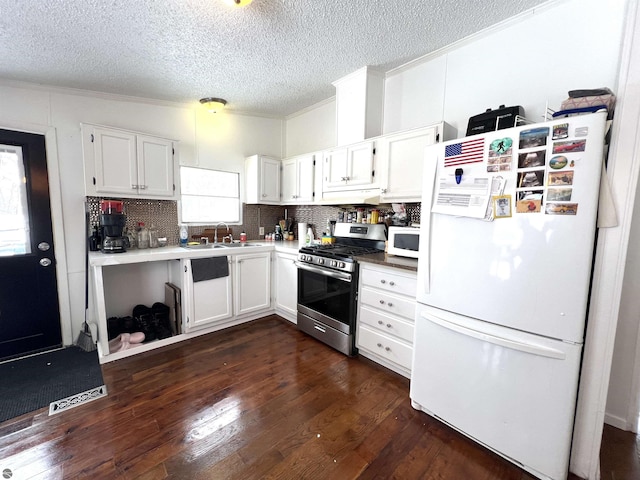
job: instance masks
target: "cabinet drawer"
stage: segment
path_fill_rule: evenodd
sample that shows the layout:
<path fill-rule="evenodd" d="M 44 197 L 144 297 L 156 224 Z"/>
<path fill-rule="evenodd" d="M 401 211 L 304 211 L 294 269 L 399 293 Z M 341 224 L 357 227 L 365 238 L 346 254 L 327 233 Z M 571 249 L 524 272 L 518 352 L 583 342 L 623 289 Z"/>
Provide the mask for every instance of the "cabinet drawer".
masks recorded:
<path fill-rule="evenodd" d="M 387 360 L 395 363 L 407 369 L 411 369 L 412 361 L 412 349 L 411 347 L 380 333 L 370 330 L 366 325 L 360 325 L 358 329 L 358 346 L 371 352 Z"/>
<path fill-rule="evenodd" d="M 413 323 L 406 322 L 398 318 L 390 316 L 376 310 L 371 309 L 365 305 L 360 307 L 359 324 L 365 324 L 383 332 L 400 338 L 411 344 L 413 343 L 414 327 Z"/>
<path fill-rule="evenodd" d="M 371 286 L 382 289 L 387 291 L 409 296 L 415 298 L 417 289 L 417 278 L 414 276 L 406 276 L 380 270 L 364 269 L 362 276 L 362 284 Z"/>
<path fill-rule="evenodd" d="M 389 294 L 385 292 L 368 287 L 363 287 L 360 293 L 359 302 L 364 305 L 367 305 L 386 313 L 400 316 L 413 322 L 415 319 L 416 300 L 410 298 Z"/>

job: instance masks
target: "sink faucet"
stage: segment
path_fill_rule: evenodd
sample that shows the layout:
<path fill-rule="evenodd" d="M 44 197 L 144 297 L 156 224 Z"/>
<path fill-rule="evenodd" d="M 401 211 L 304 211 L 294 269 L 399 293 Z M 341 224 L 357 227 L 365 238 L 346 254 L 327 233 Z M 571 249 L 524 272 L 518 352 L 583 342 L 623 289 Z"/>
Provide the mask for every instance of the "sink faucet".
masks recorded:
<path fill-rule="evenodd" d="M 218 243 L 218 241 L 217 230 L 220 225 L 224 225 L 226 228 L 228 234 L 229 232 L 229 228 L 227 224 L 223 222 L 219 222 L 215 227 L 214 238 L 214 243 Z M 224 243 L 224 239 L 223 237 L 223 242 L 221 243 Z"/>

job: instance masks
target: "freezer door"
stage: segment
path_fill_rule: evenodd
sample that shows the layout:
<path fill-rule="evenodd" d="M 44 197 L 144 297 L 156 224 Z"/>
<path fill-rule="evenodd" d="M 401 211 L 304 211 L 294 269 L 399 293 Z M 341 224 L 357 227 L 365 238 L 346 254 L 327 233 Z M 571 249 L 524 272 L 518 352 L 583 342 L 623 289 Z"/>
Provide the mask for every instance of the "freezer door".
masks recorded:
<path fill-rule="evenodd" d="M 442 420 L 541 478 L 563 479 L 567 476 L 575 408 L 580 358 L 582 346 L 530 335 L 418 304 L 410 394 L 413 406 Z"/>

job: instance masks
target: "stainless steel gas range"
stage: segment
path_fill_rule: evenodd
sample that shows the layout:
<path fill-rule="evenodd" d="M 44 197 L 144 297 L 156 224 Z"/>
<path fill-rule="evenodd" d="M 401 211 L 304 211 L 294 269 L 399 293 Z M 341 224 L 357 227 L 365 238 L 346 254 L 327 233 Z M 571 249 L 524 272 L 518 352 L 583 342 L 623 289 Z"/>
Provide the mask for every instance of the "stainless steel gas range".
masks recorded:
<path fill-rule="evenodd" d="M 303 247 L 299 250 L 297 265 L 298 269 L 298 285 L 297 324 L 299 329 L 351 357 L 357 353 L 355 344 L 357 288 L 358 282 L 358 263 L 354 257 L 358 256 L 383 252 L 386 238 L 386 226 L 382 224 L 365 224 L 337 223 L 335 230 L 336 243 L 329 245 L 314 245 Z"/>

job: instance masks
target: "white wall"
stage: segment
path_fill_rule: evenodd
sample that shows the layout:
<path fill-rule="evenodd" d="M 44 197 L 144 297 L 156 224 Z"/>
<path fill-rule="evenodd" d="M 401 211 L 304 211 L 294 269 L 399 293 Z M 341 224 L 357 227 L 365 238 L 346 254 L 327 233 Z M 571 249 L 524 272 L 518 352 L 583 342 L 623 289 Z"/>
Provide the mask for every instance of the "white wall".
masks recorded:
<path fill-rule="evenodd" d="M 509 106 L 519 105 L 524 108 L 526 117 L 537 122 L 543 120 L 546 102 L 556 111 L 571 89 L 583 88 L 614 87 L 617 76 L 625 0 L 607 1 L 605 9 L 598 0 L 572 0 L 553 4 L 524 14 L 485 32 L 446 48 L 441 51 L 388 73 L 385 88 L 385 103 L 384 134 L 427 125 L 444 120 L 458 130 L 458 136 L 464 136 L 469 117 L 483 112 L 488 108 L 496 109 L 502 104 Z"/>
<path fill-rule="evenodd" d="M 333 147 L 336 143 L 336 109 L 335 96 L 327 100 L 288 117 L 286 121 L 285 158 L 301 154 L 304 154 Z"/>
<path fill-rule="evenodd" d="M 281 157 L 283 120 L 232 114 L 228 111 L 215 115 L 204 111 L 197 102 L 192 105 L 171 104 L 61 89 L 15 84 L 0 84 L 0 128 L 18 128 L 31 125 L 55 127 L 57 141 L 62 207 L 62 212 L 53 211 L 53 215 L 61 215 L 64 228 L 67 284 L 62 288 L 69 291 L 71 318 L 63 318 L 64 343 L 69 344 L 75 340 L 84 319 L 84 201 L 85 197 L 80 123 L 85 122 L 123 128 L 179 140 L 179 157 L 181 164 L 241 172 L 244 179 L 244 157 L 257 152 Z"/>

